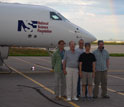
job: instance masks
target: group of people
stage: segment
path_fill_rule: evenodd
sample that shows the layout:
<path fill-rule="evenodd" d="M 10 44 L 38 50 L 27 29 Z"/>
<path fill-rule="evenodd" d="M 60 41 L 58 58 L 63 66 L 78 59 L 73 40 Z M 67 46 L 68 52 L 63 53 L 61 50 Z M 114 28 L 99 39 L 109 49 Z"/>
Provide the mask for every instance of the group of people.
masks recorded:
<path fill-rule="evenodd" d="M 100 40 L 98 42 L 98 48 L 94 51 L 92 53 L 90 52 L 91 46 L 91 44 L 89 43 L 85 43 L 84 45 L 84 41 L 85 40 L 81 39 L 79 41 L 79 48 L 75 49 L 75 48 L 76 45 L 74 41 L 70 41 L 69 44 L 70 49 L 68 50 L 64 50 L 65 43 L 64 40 L 60 40 L 58 43 L 58 49 L 53 53 L 52 60 L 52 69 L 54 70 L 55 78 L 55 97 L 56 99 L 67 98 L 67 101 L 75 100 L 77 101 L 81 95 L 81 87 L 79 86 L 82 86 L 82 94 L 84 101 L 87 97 L 90 101 L 90 99 L 95 98 L 95 99 L 98 98 L 99 90 L 99 86 L 101 83 L 101 87 L 102 91 L 101 96 L 104 98 L 110 98 L 107 94 L 107 71 L 109 68 L 109 53 L 104 48 L 104 41 Z M 94 81 L 94 89 L 92 89 L 93 83 L 93 79 Z M 85 50 L 84 48 L 85 45 Z M 88 96 L 87 94 L 88 92 Z"/>

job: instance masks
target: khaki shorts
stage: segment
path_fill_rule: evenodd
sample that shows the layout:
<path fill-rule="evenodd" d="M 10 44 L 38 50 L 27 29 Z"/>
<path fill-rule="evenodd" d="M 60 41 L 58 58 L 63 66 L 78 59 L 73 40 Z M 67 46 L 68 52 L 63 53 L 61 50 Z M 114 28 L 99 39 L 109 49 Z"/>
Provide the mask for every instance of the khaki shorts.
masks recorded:
<path fill-rule="evenodd" d="M 93 81 L 92 74 L 92 72 L 81 72 L 83 73 L 82 80 L 82 85 L 87 85 L 85 84 L 92 85 Z"/>

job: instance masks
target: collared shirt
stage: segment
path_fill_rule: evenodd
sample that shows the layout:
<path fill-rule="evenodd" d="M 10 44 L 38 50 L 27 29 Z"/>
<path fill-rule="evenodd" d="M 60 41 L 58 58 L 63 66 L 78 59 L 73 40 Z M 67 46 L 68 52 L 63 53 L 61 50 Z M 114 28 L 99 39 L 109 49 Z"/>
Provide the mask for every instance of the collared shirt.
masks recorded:
<path fill-rule="evenodd" d="M 83 49 L 77 48 L 76 51 L 79 52 L 80 55 L 85 52 L 85 49 Z"/>
<path fill-rule="evenodd" d="M 78 68 L 78 67 L 79 61 L 78 63 L 79 56 L 79 52 L 76 51 L 76 49 L 73 53 L 71 50 L 67 50 L 69 51 L 65 51 L 64 60 L 65 62 L 66 60 L 66 67 L 77 68 Z"/>
<path fill-rule="evenodd" d="M 103 49 L 101 52 L 99 49 L 95 49 L 97 50 L 93 51 L 94 56 L 95 54 L 96 60 L 96 71 L 103 71 L 107 70 L 107 61 L 109 58 L 109 52 L 108 54 L 107 50 Z"/>
<path fill-rule="evenodd" d="M 64 50 L 62 51 L 59 50 L 61 58 L 63 61 L 65 51 Z"/>
<path fill-rule="evenodd" d="M 61 51 L 59 49 L 60 54 L 62 61 L 61 59 L 62 65 L 61 69 L 63 70 L 63 62 L 65 50 Z"/>
<path fill-rule="evenodd" d="M 63 60 L 65 50 L 64 50 L 60 52 L 60 50 L 58 48 L 57 51 L 54 52 L 52 58 L 52 68 L 53 68 L 55 72 L 61 72 L 62 70 L 62 66 L 63 68 L 62 63 L 62 58 Z"/>

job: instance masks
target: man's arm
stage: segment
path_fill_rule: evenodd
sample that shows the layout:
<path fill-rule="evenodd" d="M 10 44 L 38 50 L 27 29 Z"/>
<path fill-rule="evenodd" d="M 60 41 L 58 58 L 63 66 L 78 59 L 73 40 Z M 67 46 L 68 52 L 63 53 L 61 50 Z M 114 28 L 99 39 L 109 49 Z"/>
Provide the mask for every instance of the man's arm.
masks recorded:
<path fill-rule="evenodd" d="M 93 72 L 95 72 L 95 70 L 96 62 L 93 62 Z"/>
<path fill-rule="evenodd" d="M 66 69 L 66 60 L 64 60 L 63 63 L 63 71 L 65 75 L 67 74 Z"/>
<path fill-rule="evenodd" d="M 80 62 L 79 65 L 79 72 L 81 78 L 83 76 L 82 71 L 82 62 Z"/>
<path fill-rule="evenodd" d="M 65 51 L 63 62 L 63 71 L 65 75 L 67 74 L 66 69 L 66 65 L 67 55 L 67 51 Z"/>
<path fill-rule="evenodd" d="M 109 69 L 109 60 L 108 58 L 106 62 L 107 66 L 107 69 Z"/>
<path fill-rule="evenodd" d="M 93 62 L 93 75 L 92 75 L 94 79 L 95 75 L 95 70 L 96 62 Z"/>
<path fill-rule="evenodd" d="M 107 68 L 108 70 L 109 68 L 109 63 L 110 65 L 109 60 L 109 53 L 107 51 L 107 57 L 106 62 L 107 66 L 106 64 Z"/>
<path fill-rule="evenodd" d="M 52 64 L 52 68 L 53 70 L 56 62 L 56 60 L 55 54 L 54 52 L 51 59 Z"/>

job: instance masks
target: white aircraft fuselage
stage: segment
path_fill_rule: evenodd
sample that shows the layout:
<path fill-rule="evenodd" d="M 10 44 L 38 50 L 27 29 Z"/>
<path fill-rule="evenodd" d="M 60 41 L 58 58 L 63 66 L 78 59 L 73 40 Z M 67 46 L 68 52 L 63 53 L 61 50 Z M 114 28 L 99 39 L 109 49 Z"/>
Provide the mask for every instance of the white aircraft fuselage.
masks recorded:
<path fill-rule="evenodd" d="M 0 3 L 0 47 L 20 46 L 25 47 L 35 47 L 52 48 L 57 47 L 57 44 L 59 40 L 64 40 L 68 46 L 68 42 L 72 40 L 76 42 L 77 42 L 81 39 L 84 39 L 85 42 L 91 42 L 96 40 L 96 38 L 91 34 L 85 30 L 73 24 L 65 18 L 59 13 L 53 9 L 43 6 L 36 5 L 18 4 L 4 3 Z"/>
<path fill-rule="evenodd" d="M 73 24 L 66 19 L 56 11 L 50 8 L 42 6 L 30 5 L 18 4 L 0 3 L 0 45 L 3 46 L 13 46 L 40 47 L 45 47 L 47 48 L 56 47 L 59 40 L 64 40 L 68 43 L 71 39 L 72 40 L 76 42 L 80 39 L 82 38 L 86 42 L 91 42 L 95 40 L 96 40 L 96 38 L 88 32 L 77 26 Z"/>

